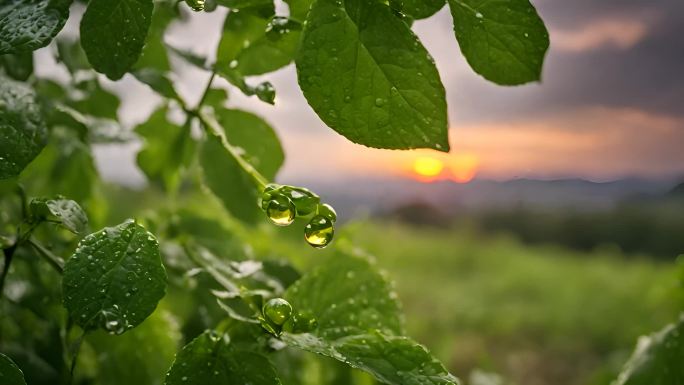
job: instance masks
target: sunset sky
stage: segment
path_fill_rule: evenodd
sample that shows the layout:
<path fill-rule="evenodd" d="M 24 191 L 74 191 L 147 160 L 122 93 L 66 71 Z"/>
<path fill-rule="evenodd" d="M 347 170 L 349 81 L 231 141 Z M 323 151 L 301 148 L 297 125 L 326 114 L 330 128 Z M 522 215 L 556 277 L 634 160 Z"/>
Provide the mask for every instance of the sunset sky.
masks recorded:
<path fill-rule="evenodd" d="M 521 177 L 544 178 L 579 177 L 595 180 L 607 180 L 630 176 L 666 177 L 684 174 L 684 0 L 535 0 L 535 5 L 550 30 L 551 46 L 543 73 L 543 82 L 519 87 L 502 87 L 491 84 L 470 70 L 460 52 L 452 32 L 452 21 L 446 7 L 431 19 L 415 22 L 415 30 L 434 57 L 447 93 L 449 111 L 451 154 L 442 154 L 432 151 L 396 151 L 371 149 L 353 144 L 323 125 L 306 102 L 296 84 L 296 74 L 293 65 L 261 78 L 271 80 L 277 91 L 276 106 L 270 106 L 231 90 L 231 104 L 256 112 L 275 127 L 284 145 L 287 158 L 280 180 L 415 175 L 417 158 L 436 159 L 441 165 L 439 175 L 423 176 L 425 180 L 444 178 L 465 181 L 472 177 L 502 179 Z M 189 24 L 177 25 L 167 39 L 169 43 L 211 56 L 219 34 L 224 13 L 218 11 L 211 14 L 194 15 Z M 143 120 L 153 107 L 155 99 L 148 90 L 129 79 L 112 86 L 126 97 L 121 113 L 124 123 L 133 124 Z M 111 179 L 140 179 L 133 166 L 133 147 L 123 152 L 119 149 L 102 149 L 98 160 Z M 192 100 L 196 99 L 207 75 L 183 65 L 180 90 Z"/>

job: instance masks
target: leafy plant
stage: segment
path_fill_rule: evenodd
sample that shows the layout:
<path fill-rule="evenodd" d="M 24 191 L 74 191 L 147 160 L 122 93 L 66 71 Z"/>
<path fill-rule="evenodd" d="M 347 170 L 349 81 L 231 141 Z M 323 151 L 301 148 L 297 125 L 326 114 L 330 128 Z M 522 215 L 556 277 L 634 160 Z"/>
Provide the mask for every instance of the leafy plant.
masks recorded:
<path fill-rule="evenodd" d="M 297 225 L 313 248 L 327 247 L 332 241 L 337 213 L 314 192 L 302 187 L 272 183 L 285 158 L 274 130 L 257 115 L 224 107 L 229 94 L 213 86 L 215 77 L 222 77 L 241 92 L 273 105 L 277 97 L 270 82 L 255 83 L 248 77 L 272 72 L 294 61 L 303 95 L 324 123 L 353 142 L 377 148 L 449 150 L 445 91 L 433 60 L 411 28 L 412 20 L 430 17 L 445 5 L 445 0 L 289 0 L 287 14 L 278 14 L 271 0 L 265 0 L 90 0 L 81 19 L 79 41 L 59 39 L 50 46 L 68 76 L 60 83 L 34 75 L 32 51 L 48 46 L 69 19 L 70 0 L 5 0 L 0 7 L 0 175 L 2 191 L 0 237 L 4 258 L 0 279 L 2 299 L 0 374 L 4 384 L 43 383 L 117 383 L 118 375 L 133 383 L 198 384 L 213 383 L 300 384 L 310 362 L 300 351 L 326 356 L 327 382 L 350 382 L 348 367 L 361 369 L 380 382 L 394 384 L 455 384 L 459 381 L 423 347 L 404 335 L 399 305 L 389 284 L 366 257 L 342 242 L 334 256 L 302 274 L 288 262 L 250 251 L 263 237 L 257 229 L 265 217 L 278 226 Z M 448 0 L 461 50 L 475 72 L 500 85 L 514 85 L 539 80 L 549 39 L 542 21 L 528 0 Z M 164 102 L 134 132 L 143 144 L 136 160 L 149 181 L 169 197 L 115 226 L 125 211 L 108 203 L 112 193 L 100 180 L 92 158 L 92 146 L 105 143 L 128 143 L 137 139 L 117 122 L 118 97 L 103 88 L 96 72 L 116 81 L 129 74 L 159 94 Z M 200 12 L 229 7 L 214 62 L 164 43 L 163 37 L 170 24 L 188 13 L 187 8 Z M 174 88 L 170 55 L 208 72 L 208 79 L 199 102 L 191 104 Z M 186 343 L 172 362 L 146 363 L 139 350 L 168 357 L 182 338 Z"/>

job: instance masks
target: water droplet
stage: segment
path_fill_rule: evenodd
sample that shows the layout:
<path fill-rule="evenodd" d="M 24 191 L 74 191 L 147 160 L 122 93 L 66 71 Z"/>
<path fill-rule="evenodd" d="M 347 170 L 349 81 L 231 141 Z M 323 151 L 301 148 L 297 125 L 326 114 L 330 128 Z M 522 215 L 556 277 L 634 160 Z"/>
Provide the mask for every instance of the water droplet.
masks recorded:
<path fill-rule="evenodd" d="M 386 102 L 385 99 L 381 98 L 376 98 L 375 103 L 376 106 L 378 107 L 382 107 L 385 103 Z"/>
<path fill-rule="evenodd" d="M 481 13 L 479 12 L 478 11 L 475 15 L 476 18 L 481 19 L 485 16 Z"/>
<path fill-rule="evenodd" d="M 315 215 L 305 227 L 305 240 L 312 246 L 316 248 L 324 248 L 332 241 L 334 234 L 334 229 L 333 222 L 328 218 L 322 215 Z"/>
<path fill-rule="evenodd" d="M 264 304 L 262 310 L 265 317 L 270 321 L 276 325 L 282 325 L 291 317 L 292 313 L 292 307 L 289 302 L 284 299 L 280 298 L 272 298 Z"/>
<path fill-rule="evenodd" d="M 266 209 L 266 213 L 271 222 L 279 226 L 287 226 L 294 222 L 296 210 L 293 202 L 285 196 L 280 195 L 274 197 L 269 201 Z"/>
<path fill-rule="evenodd" d="M 205 6 L 205 0 L 186 0 L 186 2 L 194 12 L 200 12 L 204 10 Z"/>

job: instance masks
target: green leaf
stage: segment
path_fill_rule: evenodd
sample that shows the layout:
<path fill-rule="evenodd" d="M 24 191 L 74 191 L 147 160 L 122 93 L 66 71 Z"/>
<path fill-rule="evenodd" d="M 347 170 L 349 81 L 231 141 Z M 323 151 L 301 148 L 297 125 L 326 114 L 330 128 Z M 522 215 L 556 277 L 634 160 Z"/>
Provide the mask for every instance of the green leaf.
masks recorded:
<path fill-rule="evenodd" d="M 167 52 L 163 38 L 166 30 L 173 20 L 179 16 L 179 10 L 175 2 L 163 1 L 159 1 L 155 3 L 151 24 L 143 50 L 139 59 L 133 67 L 138 69 L 145 68 L 155 69 L 162 72 L 167 72 L 171 70 Z"/>
<path fill-rule="evenodd" d="M 627 363 L 620 374 L 615 385 L 668 385 L 684 383 L 684 313 L 677 323 L 668 325 L 662 330 L 650 336 L 644 336 L 640 337 L 633 355 Z"/>
<path fill-rule="evenodd" d="M 339 253 L 335 258 L 330 258 L 321 266 L 306 274 L 286 291 L 285 297 L 296 310 L 310 311 L 315 315 L 318 322 L 316 335 L 328 340 L 332 340 L 346 336 L 366 334 L 369 330 L 380 330 L 387 334 L 402 334 L 402 322 L 400 316 L 399 305 L 388 281 L 364 258 Z"/>
<path fill-rule="evenodd" d="M 10 80 L 0 76 L 0 180 L 17 176 L 41 151 L 46 144 L 47 136 L 47 131 L 41 110 L 37 103 L 34 91 L 22 83 Z"/>
<path fill-rule="evenodd" d="M 137 156 L 137 164 L 150 180 L 163 182 L 168 192 L 176 188 L 179 181 L 179 169 L 192 152 L 195 142 L 190 136 L 189 129 L 179 126 L 168 121 L 167 117 L 168 111 L 167 107 L 162 107 L 153 113 L 147 121 L 135 128 L 135 132 L 144 139 L 143 147 Z"/>
<path fill-rule="evenodd" d="M 221 88 L 210 88 L 207 93 L 203 105 L 210 106 L 216 109 L 217 108 L 224 107 L 228 99 L 228 90 Z"/>
<path fill-rule="evenodd" d="M 264 176 L 270 180 L 274 179 L 284 160 L 284 154 L 279 140 L 272 127 L 258 116 L 243 110 L 231 109 L 215 109 L 215 115 L 217 120 L 224 129 L 228 142 L 242 150 L 242 156 L 246 160 Z"/>
<path fill-rule="evenodd" d="M 225 384 L 276 385 L 280 383 L 275 370 L 266 357 L 254 352 L 242 350 L 231 345 L 228 338 L 224 338 L 213 332 L 207 331 L 196 338 L 182 349 L 176 358 L 166 377 L 165 385 L 190 385 Z"/>
<path fill-rule="evenodd" d="M 435 358 L 421 345 L 406 337 L 386 336 L 378 332 L 374 332 L 366 335 L 360 335 L 342 339 L 335 342 L 334 347 L 335 351 L 343 357 L 343 361 L 347 362 L 350 366 L 367 371 L 383 383 L 402 385 L 424 385 L 428 384 L 439 385 L 451 385 L 458 384 L 458 379 L 449 373 L 441 363 Z"/>
<path fill-rule="evenodd" d="M 353 142 L 372 147 L 395 149 L 430 148 L 445 151 L 449 150 L 445 92 L 433 60 L 417 38 L 403 21 L 394 15 L 392 9 L 378 1 L 354 0 L 318 0 L 312 6 L 308 16 L 296 62 L 300 86 L 309 104 L 326 124 Z"/>
<path fill-rule="evenodd" d="M 25 81 L 30 77 L 34 70 L 33 59 L 33 54 L 30 50 L 26 52 L 22 52 L 15 54 L 0 55 L 0 68 L 4 68 L 6 74 L 13 79 L 21 81 Z"/>
<path fill-rule="evenodd" d="M 89 143 L 125 143 L 131 141 L 132 137 L 127 129 L 124 129 L 116 120 L 110 119 L 103 119 L 85 115 L 68 106 L 62 105 L 56 105 L 52 117 L 51 123 L 58 122 L 77 129 Z"/>
<path fill-rule="evenodd" d="M 172 83 L 164 74 L 157 70 L 149 68 L 144 68 L 132 72 L 135 78 L 141 82 L 146 84 L 159 94 L 167 98 L 180 101 L 181 99 L 175 90 Z"/>
<path fill-rule="evenodd" d="M 115 121 L 118 120 L 118 111 L 120 104 L 118 96 L 102 88 L 98 79 L 94 77 L 78 84 L 78 88 L 83 91 L 83 96 L 78 99 L 69 101 L 67 104 L 83 114 L 110 119 Z"/>
<path fill-rule="evenodd" d="M 440 10 L 445 4 L 447 0 L 391 0 L 389 5 L 414 19 L 422 19 L 430 17 Z"/>
<path fill-rule="evenodd" d="M 492 82 L 503 85 L 517 85 L 540 80 L 544 57 L 549 45 L 549 35 L 543 23 L 532 4 L 527 0 L 448 0 L 454 21 L 455 34 L 462 52 L 470 65 L 476 72 Z"/>
<path fill-rule="evenodd" d="M 86 214 L 76 201 L 61 198 L 55 199 L 35 199 L 30 202 L 31 213 L 41 219 L 49 219 L 58 221 L 67 229 L 74 233 L 82 233 L 86 228 L 88 223 L 88 219 Z"/>
<path fill-rule="evenodd" d="M 234 70 L 223 68 L 217 68 L 216 70 L 218 74 L 226 79 L 233 85 L 240 89 L 245 95 L 250 96 L 256 95 L 261 101 L 271 104 L 274 104 L 275 96 L 275 91 L 271 83 L 267 81 L 260 83 L 255 86 L 249 85 L 241 74 Z"/>
<path fill-rule="evenodd" d="M 289 7 L 289 17 L 295 20 L 302 22 L 306 20 L 308 13 L 312 3 L 312 0 L 285 0 Z"/>
<path fill-rule="evenodd" d="M 66 262 L 63 278 L 64 305 L 75 322 L 86 330 L 91 330 L 100 327 L 111 333 L 120 334 L 138 325 L 153 312 L 159 301 L 165 294 L 166 284 L 166 273 L 161 261 L 158 243 L 154 236 L 134 221 L 127 221 L 115 227 L 109 227 L 87 236 L 80 242 L 72 257 Z"/>
<path fill-rule="evenodd" d="M 113 80 L 118 80 L 135 64 L 140 57 L 152 18 L 153 0 L 91 0 L 81 22 L 80 31 L 81 43 L 89 61 L 95 70 L 106 75 Z"/>
<path fill-rule="evenodd" d="M 265 33 L 242 50 L 236 59 L 238 64 L 236 69 L 245 76 L 258 75 L 274 71 L 287 65 L 292 62 L 299 47 L 302 26 L 300 22 L 280 16 L 275 16 L 267 23 Z"/>
<path fill-rule="evenodd" d="M 25 51 L 32 51 L 47 46 L 63 27 L 69 16 L 69 10 L 72 0 L 4 0 L 0 6 L 0 55 Z"/>
<path fill-rule="evenodd" d="M 98 176 L 89 146 L 78 139 L 72 130 L 57 126 L 53 128 L 49 144 L 41 153 L 26 169 L 20 177 L 20 182 L 26 186 L 27 190 L 42 196 L 65 195 L 76 201 L 83 203 L 91 199 L 93 195 Z M 92 207 L 90 211 L 92 216 Z"/>
<path fill-rule="evenodd" d="M 89 336 L 87 341 L 97 353 L 98 384 L 103 385 L 139 384 L 152 385 L 162 385 L 164 375 L 173 361 L 181 336 L 178 321 L 168 312 L 161 309 L 156 311 L 140 326 L 121 336 L 112 336 L 105 333 L 95 333 Z"/>
<path fill-rule="evenodd" d="M 396 335 L 402 333 L 401 321 L 396 297 L 387 281 L 372 266 L 366 259 L 340 254 L 306 275 L 287 290 L 285 296 L 297 311 L 308 311 L 314 314 L 318 322 L 318 328 L 311 333 L 298 334 L 284 333 L 281 339 L 289 345 L 334 358 L 349 365 L 366 371 L 385 383 L 407 385 L 440 384 L 457 384 L 458 380 L 447 372 L 445 368 L 420 345 L 408 338 Z"/>
<path fill-rule="evenodd" d="M 293 59 L 298 47 L 301 33 L 301 23 L 281 16 L 264 17 L 272 7 L 270 8 L 250 8 L 228 14 L 224 24 L 222 38 L 218 49 L 216 67 L 224 71 L 232 70 L 244 76 L 258 75 L 274 71 L 289 64 Z"/>
<path fill-rule="evenodd" d="M 251 223 L 255 222 L 260 213 L 257 207 L 257 202 L 260 192 L 256 188 L 252 179 L 230 153 L 218 137 L 212 136 L 205 141 L 201 147 L 199 157 L 204 175 L 204 182 L 221 201 L 228 211 L 236 217 L 246 222 Z M 240 154 L 244 159 L 269 180 L 274 178 L 284 159 L 283 152 L 278 139 L 271 127 L 257 116 L 247 112 L 238 110 L 216 109 L 216 120 L 224 129 L 224 134 L 234 151 Z"/>
<path fill-rule="evenodd" d="M 0 352 L 0 379 L 2 379 L 2 385 L 26 385 L 23 373 L 17 365 L 8 357 Z"/>
<path fill-rule="evenodd" d="M 238 12 L 230 12 L 225 19 L 222 32 L 222 37 L 217 50 L 217 67 L 228 65 L 235 60 L 243 49 L 259 38 L 264 35 L 269 18 L 274 14 L 274 5 L 270 3 L 263 6 L 245 9 Z M 235 66 L 230 67 L 235 68 Z"/>

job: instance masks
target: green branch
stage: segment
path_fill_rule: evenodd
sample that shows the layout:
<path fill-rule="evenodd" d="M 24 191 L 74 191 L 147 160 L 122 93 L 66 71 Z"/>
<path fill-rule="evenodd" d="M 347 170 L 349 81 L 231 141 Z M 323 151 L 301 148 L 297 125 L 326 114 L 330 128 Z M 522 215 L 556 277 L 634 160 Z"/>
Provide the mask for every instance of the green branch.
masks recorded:
<path fill-rule="evenodd" d="M 63 274 L 64 265 L 64 261 L 59 257 L 55 255 L 50 251 L 32 239 L 30 237 L 27 242 L 52 266 L 55 270 L 61 274 Z"/>

